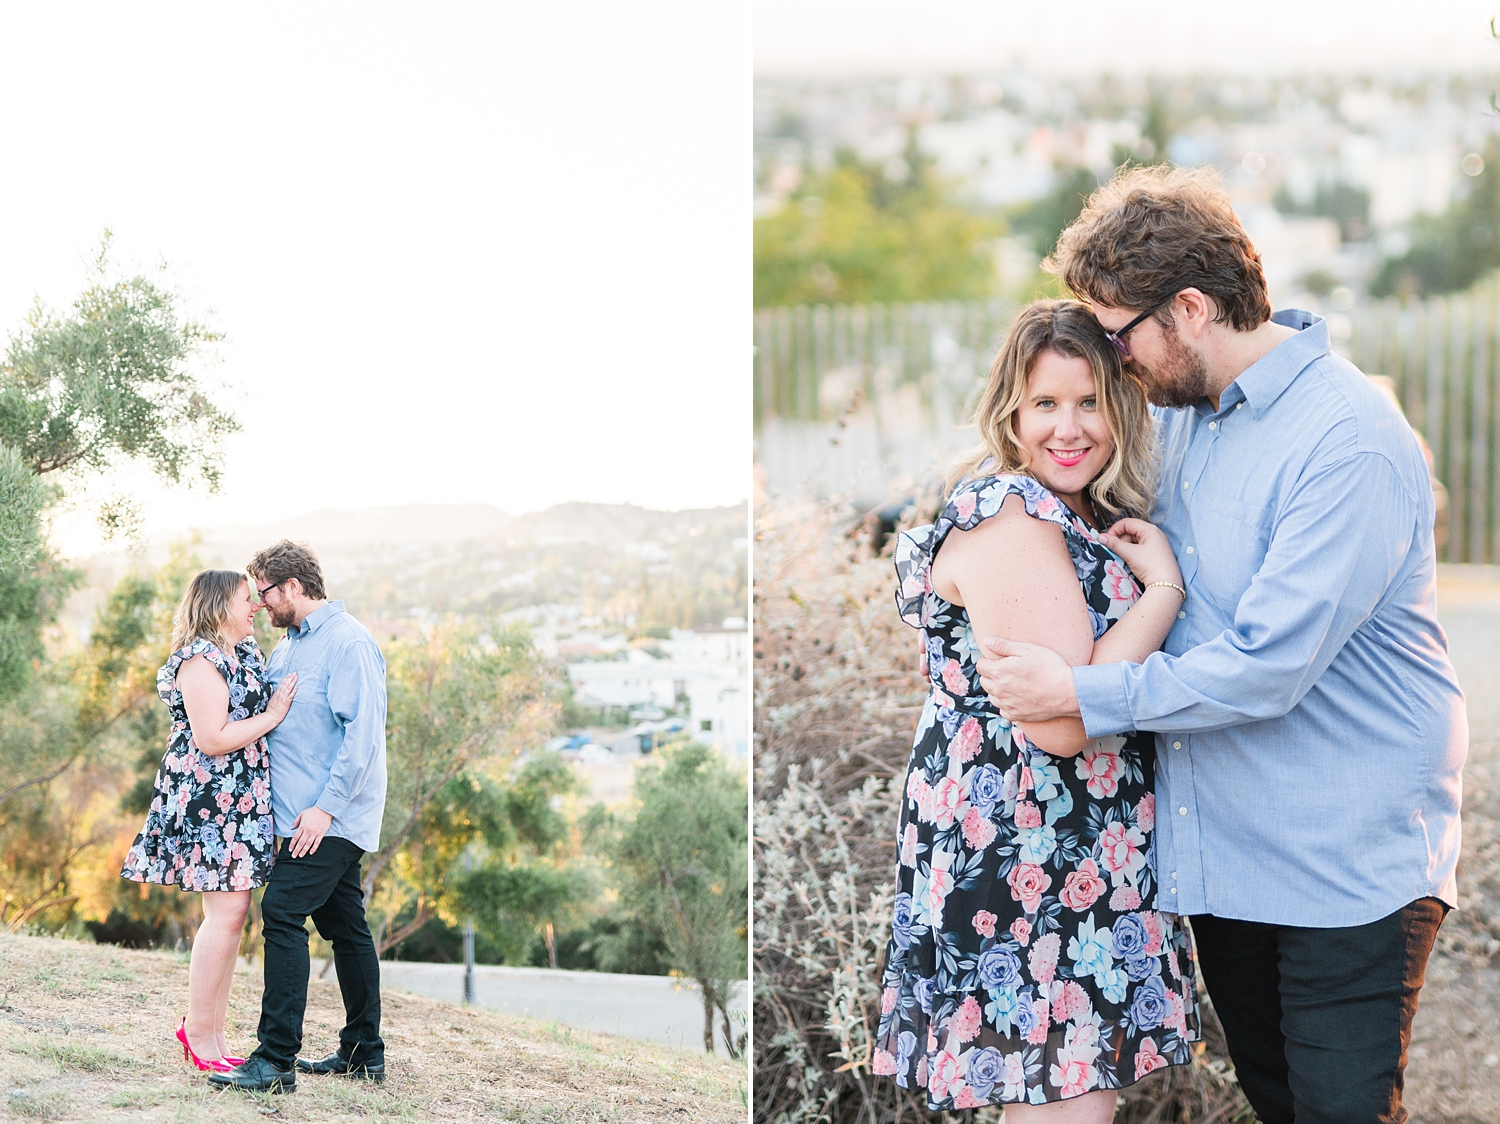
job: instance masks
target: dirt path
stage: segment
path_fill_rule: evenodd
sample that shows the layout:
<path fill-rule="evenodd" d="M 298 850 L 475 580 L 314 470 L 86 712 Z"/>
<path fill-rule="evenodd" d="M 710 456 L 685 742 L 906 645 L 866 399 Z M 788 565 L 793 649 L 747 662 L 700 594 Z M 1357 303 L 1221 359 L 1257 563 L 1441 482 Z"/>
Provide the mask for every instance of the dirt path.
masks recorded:
<path fill-rule="evenodd" d="M 185 1063 L 173 1035 L 186 999 L 186 959 L 176 954 L 138 951 L 45 938 L 3 935 L 0 939 L 0 1095 L 11 1117 L 68 1121 L 247 1122 L 273 1117 L 290 1121 L 478 1120 L 620 1124 L 642 1121 L 744 1122 L 746 1070 L 741 1063 L 395 992 L 383 997 L 388 1076 L 382 1087 L 332 1078 L 299 1080 L 296 1093 L 276 1097 L 218 1092 Z M 321 1056 L 335 1048 L 343 1010 L 334 984 L 314 981 L 310 990 L 304 1052 Z M 236 980 L 230 1011 L 231 1047 L 253 1048 L 260 992 L 259 973 L 250 970 Z"/>
<path fill-rule="evenodd" d="M 1431 964 L 1414 1027 L 1406 1100 L 1413 1124 L 1492 1124 L 1500 1121 L 1500 952 L 1486 959 L 1478 955 L 1438 955 Z M 1451 915 L 1444 927 L 1458 937 L 1472 930 L 1477 917 L 1500 918 L 1500 736 L 1500 585 L 1449 582 L 1440 585 L 1440 613 L 1468 702 L 1470 749 L 1465 775 L 1464 812 L 1464 851 L 1459 874 L 1462 914 Z"/>

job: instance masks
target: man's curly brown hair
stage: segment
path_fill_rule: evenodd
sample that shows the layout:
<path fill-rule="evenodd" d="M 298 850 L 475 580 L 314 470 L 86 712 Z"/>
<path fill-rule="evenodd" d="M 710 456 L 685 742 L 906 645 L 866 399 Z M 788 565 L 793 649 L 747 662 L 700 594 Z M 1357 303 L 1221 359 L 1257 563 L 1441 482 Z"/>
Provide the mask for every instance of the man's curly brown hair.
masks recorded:
<path fill-rule="evenodd" d="M 276 544 L 257 553 L 248 564 L 248 571 L 257 578 L 279 584 L 293 578 L 298 580 L 305 595 L 314 601 L 326 598 L 323 575 L 316 555 L 306 546 L 284 539 Z"/>
<path fill-rule="evenodd" d="M 1064 231 L 1044 268 L 1058 275 L 1071 292 L 1092 303 L 1139 311 L 1162 305 L 1181 289 L 1194 287 L 1211 297 L 1217 306 L 1216 322 L 1228 322 L 1237 330 L 1249 332 L 1270 318 L 1271 310 L 1261 260 L 1211 169 L 1157 166 L 1125 168 L 1092 195 L 1077 220 Z M 1163 309 L 1157 318 L 1165 327 L 1172 324 L 1170 309 Z"/>

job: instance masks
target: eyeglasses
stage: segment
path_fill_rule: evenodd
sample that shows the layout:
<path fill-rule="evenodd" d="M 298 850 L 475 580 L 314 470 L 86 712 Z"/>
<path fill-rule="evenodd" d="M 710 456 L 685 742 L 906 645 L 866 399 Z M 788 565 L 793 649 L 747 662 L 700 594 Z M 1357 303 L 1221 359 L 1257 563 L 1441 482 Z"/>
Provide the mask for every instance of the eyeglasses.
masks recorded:
<path fill-rule="evenodd" d="M 264 602 L 265 596 L 270 590 L 274 589 L 283 584 L 286 579 L 281 580 L 263 588 L 257 588 L 258 600 Z"/>
<path fill-rule="evenodd" d="M 1142 312 L 1119 330 L 1105 333 L 1107 338 L 1111 341 L 1120 353 L 1122 357 L 1128 360 L 1131 356 L 1130 348 L 1125 338 L 1131 331 L 1174 299 L 1176 294 L 1174 293 L 1147 310 Z"/>

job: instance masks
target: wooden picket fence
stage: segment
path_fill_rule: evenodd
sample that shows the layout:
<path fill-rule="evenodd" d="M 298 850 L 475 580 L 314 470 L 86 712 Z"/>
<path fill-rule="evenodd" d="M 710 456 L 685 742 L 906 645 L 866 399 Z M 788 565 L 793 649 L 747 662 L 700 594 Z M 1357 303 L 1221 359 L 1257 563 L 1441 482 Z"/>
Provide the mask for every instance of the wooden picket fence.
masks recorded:
<path fill-rule="evenodd" d="M 769 308 L 755 312 L 754 418 L 763 462 L 771 448 L 786 464 L 767 464 L 768 473 L 786 487 L 788 473 L 803 473 L 808 458 L 787 454 L 799 444 L 824 450 L 840 428 L 866 426 L 888 437 L 898 430 L 904 441 L 884 441 L 885 456 L 848 466 L 844 474 L 868 484 L 871 474 L 895 477 L 911 471 L 927 447 L 951 448 L 1016 306 L 1000 301 Z M 1336 328 L 1336 347 L 1369 374 L 1390 376 L 1407 417 L 1433 448 L 1436 475 L 1449 492 L 1448 528 L 1442 561 L 1495 564 L 1500 557 L 1500 292 L 1484 291 L 1420 302 L 1385 302 L 1357 308 Z M 906 450 L 904 462 L 889 451 L 894 446 Z"/>

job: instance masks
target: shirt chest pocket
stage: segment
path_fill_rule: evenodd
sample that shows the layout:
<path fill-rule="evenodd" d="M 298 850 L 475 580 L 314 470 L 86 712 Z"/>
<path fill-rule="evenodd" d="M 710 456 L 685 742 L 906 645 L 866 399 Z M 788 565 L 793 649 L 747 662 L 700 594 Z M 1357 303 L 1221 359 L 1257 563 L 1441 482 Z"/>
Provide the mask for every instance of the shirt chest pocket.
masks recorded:
<path fill-rule="evenodd" d="M 1194 540 L 1192 544 L 1197 568 L 1197 584 L 1221 609 L 1232 615 L 1251 581 L 1262 565 L 1269 543 L 1273 512 L 1270 507 L 1257 508 L 1236 498 L 1205 492 L 1198 496 L 1192 512 Z"/>

